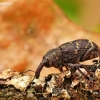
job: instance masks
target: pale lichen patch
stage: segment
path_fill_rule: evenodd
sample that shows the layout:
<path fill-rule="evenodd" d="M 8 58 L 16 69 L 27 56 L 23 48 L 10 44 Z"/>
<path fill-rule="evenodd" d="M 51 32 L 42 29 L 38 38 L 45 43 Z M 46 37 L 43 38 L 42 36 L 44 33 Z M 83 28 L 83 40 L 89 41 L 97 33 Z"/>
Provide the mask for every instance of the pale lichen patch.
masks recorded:
<path fill-rule="evenodd" d="M 39 77 L 38 79 L 34 79 L 33 82 L 34 84 L 35 82 L 34 86 L 41 85 L 43 87 L 44 87 L 45 81 L 44 77 L 42 80 L 42 78 L 40 79 Z"/>
<path fill-rule="evenodd" d="M 25 75 L 23 76 L 17 75 L 19 76 L 15 76 L 10 80 L 9 80 L 4 84 L 9 84 L 13 85 L 16 89 L 18 89 L 22 91 L 24 91 L 32 80 L 33 79 L 32 76 Z"/>
<path fill-rule="evenodd" d="M 19 74 L 19 72 L 16 72 L 10 69 L 5 69 L 7 70 L 2 71 L 2 73 L 0 73 L 0 77 L 1 79 L 5 79 L 15 76 Z"/>
<path fill-rule="evenodd" d="M 73 80 L 71 86 L 73 88 L 78 85 L 80 81 L 78 80 Z"/>
<path fill-rule="evenodd" d="M 100 81 L 100 69 L 98 69 L 95 71 L 95 75 Z"/>

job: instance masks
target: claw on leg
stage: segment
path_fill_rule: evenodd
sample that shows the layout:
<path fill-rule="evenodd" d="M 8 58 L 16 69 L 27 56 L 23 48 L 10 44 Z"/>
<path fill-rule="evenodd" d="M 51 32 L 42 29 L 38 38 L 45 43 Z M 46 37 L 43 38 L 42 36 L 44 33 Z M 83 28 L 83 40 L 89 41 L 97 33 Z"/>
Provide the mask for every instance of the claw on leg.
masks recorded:
<path fill-rule="evenodd" d="M 63 68 L 62 67 L 58 69 L 60 70 L 58 71 L 63 72 Z"/>
<path fill-rule="evenodd" d="M 95 64 L 99 64 L 100 62 L 100 60 L 93 60 L 92 62 Z"/>

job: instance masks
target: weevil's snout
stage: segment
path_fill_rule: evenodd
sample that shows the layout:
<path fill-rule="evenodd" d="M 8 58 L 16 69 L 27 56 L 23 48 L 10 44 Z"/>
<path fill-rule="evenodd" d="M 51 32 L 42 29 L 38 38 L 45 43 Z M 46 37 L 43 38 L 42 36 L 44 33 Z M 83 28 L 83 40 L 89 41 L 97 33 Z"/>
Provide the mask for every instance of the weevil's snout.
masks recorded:
<path fill-rule="evenodd" d="M 42 69 L 45 65 L 47 63 L 47 59 L 43 59 L 36 70 L 35 74 L 35 78 L 39 78 L 40 74 L 40 73 Z"/>
<path fill-rule="evenodd" d="M 36 73 L 35 76 L 36 79 L 38 79 L 40 75 L 39 73 Z"/>

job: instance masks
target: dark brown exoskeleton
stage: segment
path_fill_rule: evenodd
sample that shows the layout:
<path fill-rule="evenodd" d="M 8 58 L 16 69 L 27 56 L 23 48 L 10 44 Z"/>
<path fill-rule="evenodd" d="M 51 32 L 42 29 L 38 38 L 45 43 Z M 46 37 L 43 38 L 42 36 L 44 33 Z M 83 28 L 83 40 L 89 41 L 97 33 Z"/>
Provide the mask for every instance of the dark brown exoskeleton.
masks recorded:
<path fill-rule="evenodd" d="M 62 73 L 63 69 L 62 67 L 71 68 L 72 68 L 76 66 L 80 67 L 82 65 L 78 63 L 81 62 L 91 59 L 95 58 L 99 56 L 100 59 L 100 50 L 98 46 L 93 42 L 87 39 L 80 39 L 76 40 L 69 42 L 63 44 L 56 48 L 52 49 L 45 54 L 42 60 L 35 73 L 35 78 L 38 78 L 40 75 L 40 73 L 42 69 L 44 66 L 47 67 L 52 67 L 52 66 L 59 69 Z"/>

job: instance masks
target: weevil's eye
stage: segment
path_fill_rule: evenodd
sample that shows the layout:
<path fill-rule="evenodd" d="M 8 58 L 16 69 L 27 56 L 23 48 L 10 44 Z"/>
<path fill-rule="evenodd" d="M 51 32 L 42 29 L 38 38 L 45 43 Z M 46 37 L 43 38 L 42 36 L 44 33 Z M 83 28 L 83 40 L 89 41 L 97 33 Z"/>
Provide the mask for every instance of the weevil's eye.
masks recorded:
<path fill-rule="evenodd" d="M 43 60 L 45 65 L 46 64 L 48 63 L 48 59 L 44 58 L 46 59 Z"/>
<path fill-rule="evenodd" d="M 50 67 L 50 64 L 48 59 L 45 59 L 44 62 L 44 66 L 46 67 Z"/>

